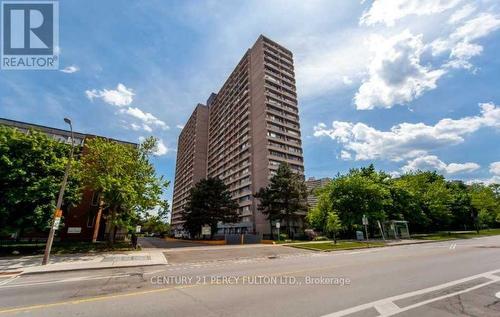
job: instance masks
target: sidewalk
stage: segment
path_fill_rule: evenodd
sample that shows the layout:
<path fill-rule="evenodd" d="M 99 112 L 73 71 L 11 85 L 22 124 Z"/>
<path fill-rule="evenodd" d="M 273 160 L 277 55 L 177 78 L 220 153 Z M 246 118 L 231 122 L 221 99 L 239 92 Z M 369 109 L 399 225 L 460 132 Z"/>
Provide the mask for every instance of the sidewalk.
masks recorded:
<path fill-rule="evenodd" d="M 86 254 L 76 255 L 57 255 L 51 256 L 49 265 L 41 266 L 43 255 L 0 258 L 0 274 L 32 274 L 65 271 L 128 267 L 141 266 L 162 265 L 169 264 L 161 251 L 141 251 L 137 252 L 103 253 L 90 255 Z"/>
<path fill-rule="evenodd" d="M 444 242 L 441 240 L 429 240 L 407 239 L 402 239 L 400 240 L 369 240 L 369 242 L 384 242 L 386 246 L 396 246 L 400 245 L 419 244 L 434 242 Z M 321 244 L 327 242 L 334 242 L 330 240 L 326 240 L 322 241 L 308 241 L 300 242 L 282 243 L 277 245 L 286 246 L 292 246 L 295 244 Z M 361 242 L 365 242 L 365 240 L 359 241 L 355 240 L 351 240 L 354 241 Z"/>

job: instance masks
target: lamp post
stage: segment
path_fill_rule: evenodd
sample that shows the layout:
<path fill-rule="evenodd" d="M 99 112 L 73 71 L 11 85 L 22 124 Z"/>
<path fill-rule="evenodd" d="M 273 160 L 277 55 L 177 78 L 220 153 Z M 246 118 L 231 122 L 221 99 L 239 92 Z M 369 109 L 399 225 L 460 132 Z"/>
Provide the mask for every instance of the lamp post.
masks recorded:
<path fill-rule="evenodd" d="M 42 265 L 46 265 L 48 263 L 50 255 L 52 245 L 56 229 L 59 225 L 61 214 L 61 208 L 66 185 L 72 162 L 74 150 L 74 138 L 71 120 L 65 117 L 64 120 L 70 127 L 71 139 L 71 147 L 70 152 L 69 159 L 66 166 L 64 175 L 58 197 L 56 208 L 52 222 L 51 227 L 44 254 Z"/>

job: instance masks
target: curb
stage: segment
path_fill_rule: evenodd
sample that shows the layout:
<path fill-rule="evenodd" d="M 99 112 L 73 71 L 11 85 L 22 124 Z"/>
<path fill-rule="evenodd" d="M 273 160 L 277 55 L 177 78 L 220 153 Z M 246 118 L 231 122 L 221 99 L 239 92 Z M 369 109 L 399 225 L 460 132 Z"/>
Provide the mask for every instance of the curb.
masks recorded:
<path fill-rule="evenodd" d="M 121 265 L 113 266 L 99 267 L 75 268 L 63 269 L 44 271 L 35 271 L 29 272 L 31 271 L 25 272 L 23 271 L 9 272 L 4 275 L 11 275 L 15 274 L 24 275 L 29 275 L 46 274 L 53 273 L 70 272 L 79 271 L 100 270 L 109 269 L 122 268 L 141 267 L 158 266 L 167 265 L 167 263 L 154 263 L 154 264 L 132 265 Z M 0 272 L 0 274 L 4 273 L 5 272 Z"/>
<path fill-rule="evenodd" d="M 443 242 L 468 240 L 486 238 L 484 237 L 476 237 L 478 238 L 463 239 L 459 239 L 437 240 L 422 240 L 422 242 L 411 242 L 396 244 L 387 244 L 382 246 L 362 247 L 355 247 L 346 249 L 328 250 L 320 250 L 312 248 L 306 247 L 296 247 L 295 248 L 299 249 L 303 249 L 318 252 L 328 252 L 347 251 L 351 250 L 370 249 L 377 248 L 394 247 L 410 245 L 419 245 L 423 244 Z M 293 245 L 294 244 L 280 244 L 282 245 L 290 247 L 294 247 Z M 311 245 L 315 245 L 312 242 Z"/>

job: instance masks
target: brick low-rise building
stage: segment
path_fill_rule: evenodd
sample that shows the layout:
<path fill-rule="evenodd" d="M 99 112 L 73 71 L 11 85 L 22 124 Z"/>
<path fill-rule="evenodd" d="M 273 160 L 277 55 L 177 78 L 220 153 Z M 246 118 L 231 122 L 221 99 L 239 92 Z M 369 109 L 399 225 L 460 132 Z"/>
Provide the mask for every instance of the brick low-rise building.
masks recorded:
<path fill-rule="evenodd" d="M 220 224 L 219 233 L 233 233 L 254 232 L 269 234 L 271 229 L 268 219 L 257 209 L 258 201 L 253 196 L 260 188 L 265 187 L 281 163 L 288 163 L 293 170 L 303 176 L 304 168 L 298 106 L 292 53 L 288 49 L 261 35 L 252 47 L 244 55 L 223 85 L 218 93 L 212 93 L 205 105 L 198 105 L 180 134 L 177 156 L 172 215 L 172 226 L 175 232 L 182 232 L 182 212 L 189 195 L 189 191 L 196 182 L 205 177 L 216 177 L 221 179 L 228 185 L 233 199 L 237 202 L 240 221 L 235 224 Z M 301 224 L 293 224 L 298 231 Z"/>
<path fill-rule="evenodd" d="M 109 226 L 106 226 L 106 221 L 105 212 L 101 213 L 101 217 L 98 222 L 99 208 L 99 194 L 88 189 L 84 189 L 82 193 L 82 198 L 79 204 L 73 207 L 63 206 L 64 226 L 58 229 L 58 236 L 63 240 L 92 241 L 95 236 L 99 240 L 103 240 L 108 232 Z M 71 144 L 71 131 L 34 124 L 1 118 L 0 118 L 0 125 L 2 125 L 17 129 L 22 132 L 27 133 L 31 130 L 35 130 L 43 133 L 61 142 Z M 76 132 L 72 132 L 75 146 L 83 146 L 88 138 L 103 138 L 105 137 Z M 129 142 L 106 138 L 113 141 L 132 146 L 137 146 L 137 144 Z M 117 233 L 117 239 L 121 238 L 126 233 L 119 230 Z M 85 150 L 83 150 L 81 155 L 85 155 Z"/>

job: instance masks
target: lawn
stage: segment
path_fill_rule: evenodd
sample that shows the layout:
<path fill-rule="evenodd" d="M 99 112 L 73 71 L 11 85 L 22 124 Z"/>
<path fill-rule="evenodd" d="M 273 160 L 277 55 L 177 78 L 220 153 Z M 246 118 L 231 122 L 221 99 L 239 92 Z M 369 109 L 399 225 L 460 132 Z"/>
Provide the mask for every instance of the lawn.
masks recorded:
<path fill-rule="evenodd" d="M 500 235 L 500 229 L 490 229 L 486 230 L 481 230 L 479 234 L 475 232 L 442 232 L 430 234 L 422 235 L 412 235 L 412 238 L 417 239 L 426 240 L 430 240 L 443 241 L 457 239 L 468 239 L 487 236 Z"/>
<path fill-rule="evenodd" d="M 366 243 L 368 242 L 350 241 L 338 241 L 336 245 L 330 241 L 325 242 L 313 243 L 291 244 L 288 246 L 299 248 L 317 251 L 327 251 L 344 250 L 365 248 L 374 247 L 381 247 L 386 244 L 382 242 L 372 242 Z"/>

